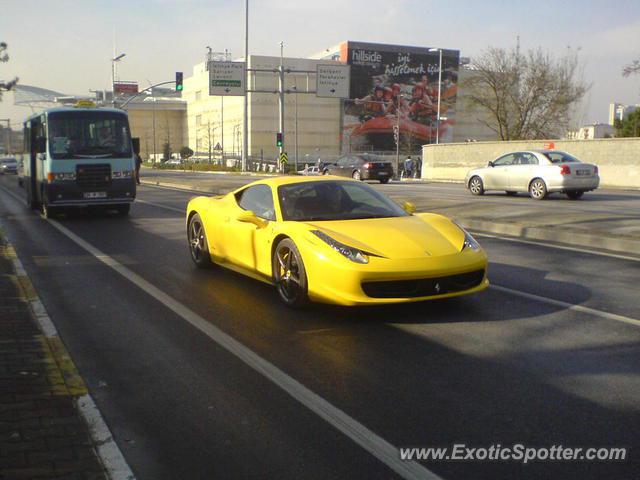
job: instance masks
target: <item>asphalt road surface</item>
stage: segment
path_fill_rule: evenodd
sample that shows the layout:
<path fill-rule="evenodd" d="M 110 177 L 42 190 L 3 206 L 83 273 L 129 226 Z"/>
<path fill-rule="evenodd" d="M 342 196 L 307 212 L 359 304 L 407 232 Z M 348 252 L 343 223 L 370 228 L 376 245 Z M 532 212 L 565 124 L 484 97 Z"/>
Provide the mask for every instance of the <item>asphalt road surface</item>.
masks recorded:
<path fill-rule="evenodd" d="M 139 479 L 271 478 L 411 478 L 401 470 L 399 456 L 384 457 L 385 447 L 480 447 L 522 445 L 533 447 L 628 447 L 626 461 L 535 461 L 526 465 L 513 461 L 422 461 L 414 474 L 449 479 L 571 479 L 633 479 L 640 470 L 640 301 L 640 261 L 483 237 L 478 238 L 489 254 L 491 289 L 474 296 L 393 307 L 351 309 L 319 306 L 296 312 L 281 305 L 271 287 L 225 270 L 197 271 L 190 260 L 185 238 L 184 208 L 192 193 L 142 186 L 129 219 L 109 214 L 79 213 L 48 222 L 26 208 L 15 177 L 0 177 L 0 220 L 130 466 Z M 578 202 L 574 208 L 603 208 L 604 202 Z M 229 338 L 238 342 L 236 354 L 229 352 Z"/>

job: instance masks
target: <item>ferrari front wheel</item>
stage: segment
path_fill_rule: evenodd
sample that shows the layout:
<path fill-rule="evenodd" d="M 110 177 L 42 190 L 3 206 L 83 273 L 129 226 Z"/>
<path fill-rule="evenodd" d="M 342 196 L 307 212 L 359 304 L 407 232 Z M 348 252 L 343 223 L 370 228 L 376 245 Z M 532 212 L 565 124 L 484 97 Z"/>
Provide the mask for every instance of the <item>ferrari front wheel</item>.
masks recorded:
<path fill-rule="evenodd" d="M 199 214 L 194 214 L 189 221 L 187 232 L 189 246 L 191 257 L 196 266 L 200 268 L 206 268 L 211 267 L 212 263 L 208 248 L 206 235 L 203 223 Z"/>
<path fill-rule="evenodd" d="M 301 255 L 294 242 L 290 238 L 285 238 L 278 243 L 274 251 L 272 262 L 273 272 L 273 279 L 279 296 L 286 305 L 293 307 L 300 307 L 308 303 L 307 286 L 307 280 L 305 268 Z"/>

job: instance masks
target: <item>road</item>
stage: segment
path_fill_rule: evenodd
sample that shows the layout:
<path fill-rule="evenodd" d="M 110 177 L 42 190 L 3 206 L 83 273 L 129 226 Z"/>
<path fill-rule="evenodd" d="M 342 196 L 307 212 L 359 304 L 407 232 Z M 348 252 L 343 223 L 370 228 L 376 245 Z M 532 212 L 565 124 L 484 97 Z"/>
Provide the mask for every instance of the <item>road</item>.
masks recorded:
<path fill-rule="evenodd" d="M 183 208 L 193 193 L 143 186 L 129 218 L 81 213 L 50 222 L 26 209 L 14 177 L 0 177 L 0 220 L 137 479 L 216 478 L 398 478 L 398 458 L 382 461 L 379 448 L 368 452 L 344 431 L 359 425 L 394 447 L 449 447 L 459 442 L 474 447 L 507 446 L 628 447 L 630 457 L 624 462 L 565 462 L 423 461 L 424 470 L 445 479 L 548 478 L 634 479 L 640 469 L 640 376 L 640 304 L 637 299 L 640 270 L 638 261 L 485 237 L 478 238 L 489 254 L 492 288 L 478 295 L 443 301 L 381 308 L 349 309 L 321 306 L 295 312 L 281 305 L 270 287 L 224 270 L 198 271 L 191 264 L 185 240 Z M 274 369 L 258 371 L 224 347 L 219 330 Z M 571 208 L 624 209 L 628 199 L 598 200 L 571 203 Z M 308 406 L 319 403 L 344 414 L 349 424 L 341 431 L 330 414 L 323 416 Z M 311 391 L 318 399 L 311 401 L 292 397 L 292 391 Z M 430 194 L 421 185 L 384 188 L 419 189 L 426 205 Z M 287 391 L 277 379 L 296 380 Z M 514 205 L 525 199 L 508 199 Z"/>

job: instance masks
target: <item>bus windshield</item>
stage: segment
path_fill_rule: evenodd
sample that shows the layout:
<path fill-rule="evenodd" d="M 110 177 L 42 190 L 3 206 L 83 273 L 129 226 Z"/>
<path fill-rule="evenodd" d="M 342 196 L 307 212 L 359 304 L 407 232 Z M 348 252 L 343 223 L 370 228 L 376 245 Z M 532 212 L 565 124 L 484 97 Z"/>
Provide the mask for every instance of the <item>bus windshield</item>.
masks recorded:
<path fill-rule="evenodd" d="M 84 111 L 72 112 L 51 112 L 48 117 L 49 151 L 53 159 L 84 158 L 105 158 L 132 157 L 132 144 L 126 115 L 97 110 L 88 112 Z"/>

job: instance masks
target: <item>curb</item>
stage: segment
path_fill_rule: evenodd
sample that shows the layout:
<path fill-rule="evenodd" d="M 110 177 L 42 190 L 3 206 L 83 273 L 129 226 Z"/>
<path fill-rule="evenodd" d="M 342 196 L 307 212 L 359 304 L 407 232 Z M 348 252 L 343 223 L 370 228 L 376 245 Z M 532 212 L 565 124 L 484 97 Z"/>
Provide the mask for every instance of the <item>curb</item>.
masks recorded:
<path fill-rule="evenodd" d="M 553 242 L 596 249 L 604 249 L 612 252 L 625 253 L 640 252 L 640 239 L 637 240 L 618 236 L 610 236 L 586 234 L 572 230 L 562 230 L 551 227 L 533 227 L 511 223 L 489 221 L 455 216 L 466 228 L 489 233 L 505 235 L 524 239 Z M 214 189 L 204 190 L 198 190 L 187 184 L 182 184 L 167 182 L 142 180 L 142 184 L 153 186 L 176 189 L 195 193 L 208 194 L 221 194 Z"/>
<path fill-rule="evenodd" d="M 111 433 L 70 356 L 22 264 L 14 248 L 0 229 L 0 237 L 4 237 L 4 246 L 0 244 L 0 256 L 11 260 L 15 273 L 16 280 L 24 300 L 28 303 L 32 315 L 42 333 L 42 339 L 43 347 L 55 362 L 58 368 L 56 372 L 52 373 L 56 378 L 51 380 L 62 380 L 54 383 L 62 386 L 53 391 L 53 395 L 64 395 L 73 397 L 75 406 L 86 424 L 97 455 L 105 469 L 109 480 L 135 480 L 135 476 L 124 458 Z"/>
<path fill-rule="evenodd" d="M 510 223 L 498 223 L 490 221 L 459 217 L 455 217 L 469 229 L 533 240 L 538 240 L 561 243 L 576 246 L 608 250 L 613 252 L 626 253 L 640 252 L 640 239 L 636 240 L 620 237 L 587 234 L 578 232 L 574 230 L 558 230 L 552 227 L 531 227 Z"/>

